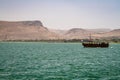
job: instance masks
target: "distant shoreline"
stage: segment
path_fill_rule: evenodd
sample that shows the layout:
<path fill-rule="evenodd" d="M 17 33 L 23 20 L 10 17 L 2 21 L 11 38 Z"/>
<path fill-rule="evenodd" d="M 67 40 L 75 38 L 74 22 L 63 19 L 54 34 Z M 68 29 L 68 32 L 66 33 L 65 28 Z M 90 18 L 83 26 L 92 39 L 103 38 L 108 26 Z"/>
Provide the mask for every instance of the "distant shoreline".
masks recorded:
<path fill-rule="evenodd" d="M 84 41 L 80 39 L 75 39 L 67 40 L 61 39 L 63 40 L 1 40 L 0 42 L 39 42 L 52 43 L 80 43 L 84 42 Z M 103 42 L 116 43 L 120 44 L 120 40 L 113 41 L 111 40 L 99 40 L 97 41 L 99 42 Z M 92 40 L 95 41 L 97 42 L 96 40 Z"/>

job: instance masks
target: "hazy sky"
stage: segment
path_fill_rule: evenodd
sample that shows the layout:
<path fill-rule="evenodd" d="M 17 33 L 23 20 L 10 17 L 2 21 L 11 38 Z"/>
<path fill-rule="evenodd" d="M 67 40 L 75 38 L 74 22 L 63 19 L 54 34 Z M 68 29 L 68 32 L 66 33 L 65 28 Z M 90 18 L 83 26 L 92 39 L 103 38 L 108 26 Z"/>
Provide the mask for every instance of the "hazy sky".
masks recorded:
<path fill-rule="evenodd" d="M 116 28 L 120 28 L 120 0 L 0 0 L 0 20 L 12 21 L 16 21 L 33 20 L 39 20 L 43 22 L 44 26 L 49 27 L 47 28 L 62 29 L 68 29 L 77 27 L 80 28 L 112 28 L 110 29 Z"/>

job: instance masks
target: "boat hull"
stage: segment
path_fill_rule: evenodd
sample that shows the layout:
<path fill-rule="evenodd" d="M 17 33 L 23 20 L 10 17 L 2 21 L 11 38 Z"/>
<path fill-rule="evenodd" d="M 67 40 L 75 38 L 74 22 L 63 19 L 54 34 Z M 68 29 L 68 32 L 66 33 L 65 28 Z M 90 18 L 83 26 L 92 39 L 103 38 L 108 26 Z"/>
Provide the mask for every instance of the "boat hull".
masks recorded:
<path fill-rule="evenodd" d="M 85 47 L 90 47 L 97 48 L 95 47 L 105 48 L 109 47 L 109 43 L 83 43 L 81 44 Z"/>

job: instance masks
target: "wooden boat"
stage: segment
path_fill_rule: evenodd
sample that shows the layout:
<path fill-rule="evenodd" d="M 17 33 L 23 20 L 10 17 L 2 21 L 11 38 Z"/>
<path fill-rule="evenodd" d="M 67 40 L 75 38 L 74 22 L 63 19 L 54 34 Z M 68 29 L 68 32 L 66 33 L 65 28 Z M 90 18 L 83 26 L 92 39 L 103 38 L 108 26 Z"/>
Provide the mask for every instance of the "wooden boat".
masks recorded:
<path fill-rule="evenodd" d="M 81 44 L 85 47 L 89 47 L 94 48 L 98 47 L 105 48 L 109 47 L 109 43 L 107 42 L 96 42 L 91 39 L 91 34 L 90 36 L 90 40 L 86 42 L 84 42 Z"/>
<path fill-rule="evenodd" d="M 94 47 L 92 48 L 98 47 L 105 48 L 109 47 L 109 43 L 107 42 L 84 42 L 81 44 L 85 47 Z"/>

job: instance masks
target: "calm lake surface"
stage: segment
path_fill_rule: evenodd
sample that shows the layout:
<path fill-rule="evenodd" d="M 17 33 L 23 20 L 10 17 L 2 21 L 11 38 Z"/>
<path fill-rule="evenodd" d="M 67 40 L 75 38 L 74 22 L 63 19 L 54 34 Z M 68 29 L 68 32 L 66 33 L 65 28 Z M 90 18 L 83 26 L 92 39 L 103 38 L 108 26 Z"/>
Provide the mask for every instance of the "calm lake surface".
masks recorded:
<path fill-rule="evenodd" d="M 0 80 L 120 80 L 120 44 L 110 44 L 110 47 L 108 48 L 83 48 L 81 44 L 79 43 L 49 43 L 29 42 L 0 42 Z"/>

